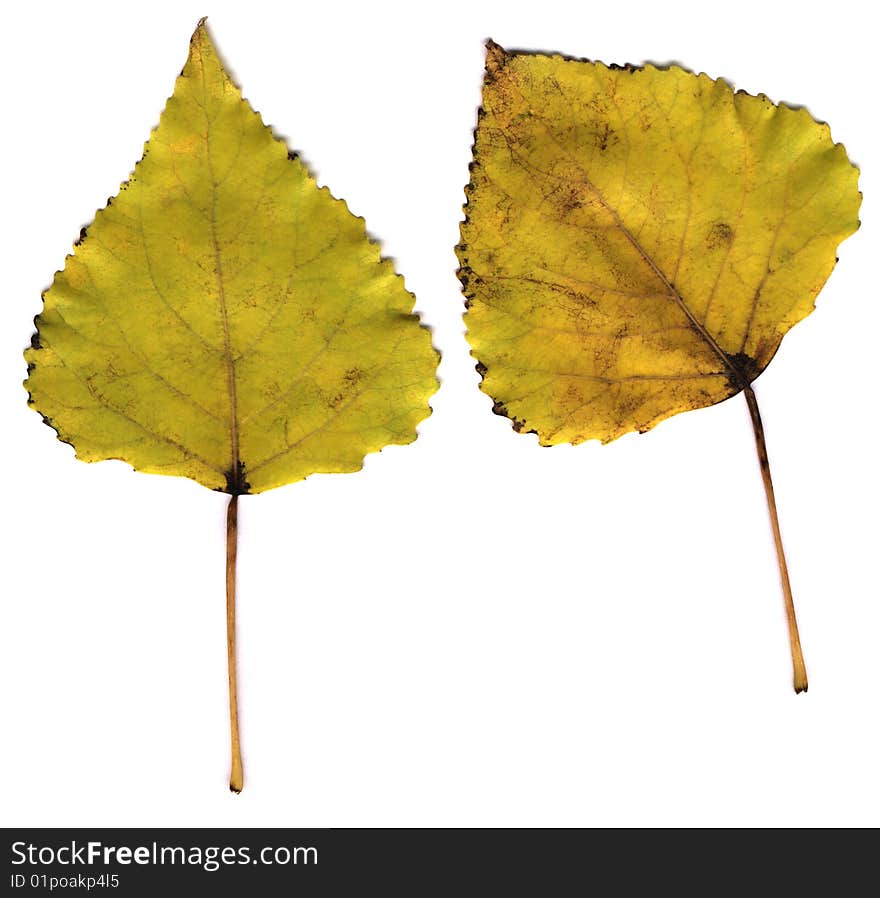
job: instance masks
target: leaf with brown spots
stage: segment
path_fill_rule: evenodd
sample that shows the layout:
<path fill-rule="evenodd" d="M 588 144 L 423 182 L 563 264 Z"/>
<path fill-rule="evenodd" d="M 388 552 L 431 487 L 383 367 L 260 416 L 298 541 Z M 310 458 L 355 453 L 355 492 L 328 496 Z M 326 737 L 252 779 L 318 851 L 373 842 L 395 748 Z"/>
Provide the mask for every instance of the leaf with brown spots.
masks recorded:
<path fill-rule="evenodd" d="M 303 163 L 263 123 L 225 71 L 202 20 L 193 35 L 186 65 L 129 181 L 83 233 L 46 294 L 28 358 L 30 403 L 84 461 L 122 459 L 141 471 L 189 477 L 210 488 L 229 493 L 227 586 L 234 791 L 241 790 L 234 668 L 234 594 L 238 496 L 289 484 L 318 472 L 359 471 L 367 453 L 416 440 L 416 425 L 431 413 L 427 402 L 436 389 L 437 355 L 399 275 L 365 231 L 365 224 L 316 182 Z"/>
<path fill-rule="evenodd" d="M 838 244 L 858 228 L 858 172 L 829 131 L 806 112 L 736 91 L 725 82 L 672 67 L 614 67 L 565 57 L 506 51 L 490 41 L 459 255 L 469 340 L 482 376 L 481 387 L 518 431 L 535 432 L 541 445 L 614 439 L 630 431 L 646 431 L 670 415 L 714 404 L 743 391 L 752 417 L 785 591 L 797 692 L 807 687 L 757 403 L 751 383 L 771 361 L 785 333 L 813 310 L 815 298 L 834 267 Z"/>

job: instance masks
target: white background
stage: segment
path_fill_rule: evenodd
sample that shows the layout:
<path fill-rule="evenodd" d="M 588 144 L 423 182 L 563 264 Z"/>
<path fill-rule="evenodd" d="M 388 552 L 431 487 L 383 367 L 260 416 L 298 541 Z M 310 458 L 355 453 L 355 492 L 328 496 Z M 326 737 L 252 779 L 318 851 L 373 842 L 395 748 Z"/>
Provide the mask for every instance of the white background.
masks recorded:
<path fill-rule="evenodd" d="M 877 206 L 880 190 L 874 30 L 851 3 L 830 14 L 826 4 L 637 2 L 279 3 L 178 0 L 174 3 L 35 3 L 10 6 L 0 29 L 3 94 L 0 391 L 2 434 L 2 825 L 586 825 L 879 825 L 880 800 L 877 650 Z M 508 47 L 551 49 L 610 62 L 674 61 L 812 110 L 862 167 L 863 229 L 846 243 L 815 313 L 791 332 L 758 384 L 811 685 L 808 695 L 794 696 L 776 561 L 745 403 L 741 396 L 613 443 L 544 449 L 491 413 L 465 346 L 454 255 L 487 36 Z M 362 474 L 321 476 L 241 502 L 239 657 L 246 789 L 239 797 L 229 791 L 223 583 L 225 497 L 182 479 L 137 474 L 119 461 L 82 465 L 25 404 L 22 353 L 44 290 L 80 229 L 129 174 L 185 60 L 190 33 L 202 14 L 246 97 L 385 243 L 443 352 L 442 385 L 417 443 L 370 456 Z"/>

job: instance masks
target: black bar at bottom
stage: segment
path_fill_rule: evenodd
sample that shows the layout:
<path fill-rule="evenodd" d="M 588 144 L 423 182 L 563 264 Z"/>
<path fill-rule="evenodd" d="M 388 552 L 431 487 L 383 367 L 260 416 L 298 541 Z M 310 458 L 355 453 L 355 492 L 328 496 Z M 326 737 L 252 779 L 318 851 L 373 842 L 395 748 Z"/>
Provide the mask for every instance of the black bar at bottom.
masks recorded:
<path fill-rule="evenodd" d="M 812 888 L 821 888 L 826 876 L 836 895 L 858 894 L 868 854 L 856 848 L 865 842 L 844 831 L 760 830 L 376 829 L 4 829 L 6 861 L 0 895 L 161 896 L 200 895 L 215 887 L 242 895 L 353 896 L 488 895 L 634 895 L 662 893 L 713 895 L 740 888 L 745 895 L 774 893 L 786 898 L 802 879 Z"/>

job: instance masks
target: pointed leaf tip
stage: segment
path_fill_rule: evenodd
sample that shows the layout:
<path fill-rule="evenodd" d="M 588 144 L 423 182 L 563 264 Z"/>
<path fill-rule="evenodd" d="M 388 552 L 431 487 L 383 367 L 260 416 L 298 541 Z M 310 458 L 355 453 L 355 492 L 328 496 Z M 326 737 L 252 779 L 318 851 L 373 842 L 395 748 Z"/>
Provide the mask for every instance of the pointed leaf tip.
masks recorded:
<path fill-rule="evenodd" d="M 203 36 L 210 40 L 207 31 L 207 15 L 198 20 L 197 24 L 191 36 L 191 43 L 196 41 Z"/>
<path fill-rule="evenodd" d="M 494 74 L 502 68 L 507 53 L 502 47 L 490 38 L 486 42 L 486 58 L 485 67 L 488 73 Z"/>

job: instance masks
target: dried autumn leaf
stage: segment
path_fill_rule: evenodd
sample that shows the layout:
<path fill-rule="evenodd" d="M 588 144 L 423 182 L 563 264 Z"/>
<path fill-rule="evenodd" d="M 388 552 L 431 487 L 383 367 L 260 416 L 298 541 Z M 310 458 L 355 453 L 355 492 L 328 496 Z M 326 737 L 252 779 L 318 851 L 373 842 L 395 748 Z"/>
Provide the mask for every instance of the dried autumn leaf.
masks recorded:
<path fill-rule="evenodd" d="M 202 21 L 192 36 L 187 63 L 129 181 L 96 217 L 45 295 L 31 349 L 27 350 L 29 401 L 83 460 L 122 459 L 141 471 L 185 476 L 229 494 L 227 564 L 230 683 L 233 753 L 232 789 L 241 790 L 234 666 L 234 599 L 238 496 L 292 483 L 318 472 L 359 471 L 366 453 L 416 440 L 416 425 L 430 413 L 428 399 L 436 389 L 437 356 L 400 277 L 343 202 L 332 197 L 262 121 L 227 75 Z"/>
<path fill-rule="evenodd" d="M 630 431 L 645 431 L 670 415 L 714 404 L 743 391 L 752 417 L 785 591 L 797 692 L 807 687 L 757 402 L 750 384 L 771 361 L 785 332 L 813 310 L 815 298 L 835 265 L 837 245 L 858 228 L 858 172 L 824 126 L 806 112 L 735 91 L 725 82 L 675 68 L 618 68 L 557 56 L 509 52 L 490 42 L 459 256 L 461 281 L 467 298 L 468 337 L 483 378 L 481 386 L 518 431 L 535 431 L 542 445 L 614 439 Z"/>

